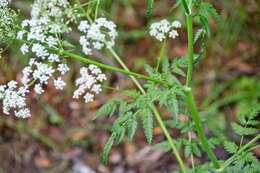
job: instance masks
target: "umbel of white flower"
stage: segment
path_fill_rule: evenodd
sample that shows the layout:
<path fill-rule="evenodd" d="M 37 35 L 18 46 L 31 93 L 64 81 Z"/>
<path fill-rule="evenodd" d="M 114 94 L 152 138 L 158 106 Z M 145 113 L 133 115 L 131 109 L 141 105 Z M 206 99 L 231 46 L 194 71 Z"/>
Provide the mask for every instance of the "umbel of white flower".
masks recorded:
<path fill-rule="evenodd" d="M 164 40 L 168 37 L 173 39 L 180 35 L 179 34 L 176 29 L 180 28 L 181 27 L 181 23 L 180 22 L 176 20 L 171 23 L 168 20 L 164 19 L 158 22 L 153 23 L 150 27 L 150 35 L 154 37 L 158 40 L 162 42 Z"/>
<path fill-rule="evenodd" d="M 10 112 L 13 108 L 16 117 L 26 118 L 30 116 L 30 112 L 28 108 L 26 106 L 26 93 L 30 92 L 29 91 L 28 88 L 24 87 L 18 87 L 16 81 L 11 81 L 6 84 L 8 85 L 1 85 L 0 88 L 0 99 L 2 99 L 3 108 L 3 112 L 6 114 L 10 114 Z"/>
<path fill-rule="evenodd" d="M 80 73 L 81 75 L 76 81 L 76 86 L 79 87 L 75 91 L 73 95 L 73 98 L 78 99 L 83 95 L 86 103 L 91 102 L 94 100 L 94 96 L 95 94 L 99 94 L 102 90 L 101 85 L 101 83 L 107 79 L 105 74 L 102 73 L 101 69 L 94 65 L 90 65 L 87 67 L 83 67 L 80 69 Z"/>
<path fill-rule="evenodd" d="M 86 55 L 91 55 L 93 49 L 100 50 L 103 48 L 110 48 L 114 46 L 115 42 L 115 40 L 118 34 L 116 30 L 116 25 L 111 21 L 109 21 L 105 18 L 98 18 L 92 23 L 87 22 L 89 21 L 81 21 L 79 27 L 78 25 L 79 32 L 80 30 L 83 34 L 80 38 L 80 43 L 82 47 L 83 51 Z"/>
<path fill-rule="evenodd" d="M 13 111 L 16 117 L 26 118 L 31 116 L 30 111 L 27 107 L 26 96 L 30 91 L 29 89 L 32 88 L 36 94 L 40 94 L 44 93 L 44 86 L 48 85 L 49 81 L 53 80 L 54 87 L 58 90 L 63 90 L 66 85 L 61 76 L 66 74 L 69 70 L 69 68 L 60 58 L 57 54 L 50 52 L 48 48 L 53 48 L 57 46 L 60 40 L 58 39 L 57 35 L 70 31 L 69 25 L 72 20 L 74 20 L 74 14 L 68 0 L 35 0 L 31 12 L 31 19 L 22 21 L 21 26 L 22 29 L 17 33 L 17 39 L 25 40 L 27 43 L 23 44 L 20 49 L 23 55 L 31 52 L 33 56 L 29 61 L 27 66 L 23 69 L 21 81 L 17 82 L 12 80 L 5 85 L 0 85 L 0 101 L 2 101 L 3 111 L 6 114 L 11 114 Z M 107 79 L 106 77 L 97 66 L 91 65 L 88 68 L 84 67 L 81 71 L 81 77 L 77 79 L 76 84 L 79 88 L 74 93 L 74 99 L 84 94 L 84 98 L 86 102 L 93 101 L 94 95 L 101 92 L 101 82 Z M 112 31 L 109 33 L 111 40 L 107 42 L 108 45 L 112 45 L 116 34 L 112 34 L 114 27 L 111 22 L 105 21 L 100 19 L 96 24 L 96 27 L 106 27 Z M 5 9 L 9 2 L 5 0 L 0 0 L 0 12 L 6 15 Z M 95 30 L 93 29 L 89 33 L 89 38 L 93 37 Z M 88 70 L 88 75 L 83 72 Z M 98 43 L 94 43 L 96 48 Z M 10 22 L 9 20 L 5 20 L 5 22 Z M 7 19 L 1 17 L 1 19 Z M 95 28 L 93 24 L 92 28 Z"/>
<path fill-rule="evenodd" d="M 0 8 L 3 7 L 4 7 L 8 6 L 9 2 L 8 0 L 0 0 Z"/>

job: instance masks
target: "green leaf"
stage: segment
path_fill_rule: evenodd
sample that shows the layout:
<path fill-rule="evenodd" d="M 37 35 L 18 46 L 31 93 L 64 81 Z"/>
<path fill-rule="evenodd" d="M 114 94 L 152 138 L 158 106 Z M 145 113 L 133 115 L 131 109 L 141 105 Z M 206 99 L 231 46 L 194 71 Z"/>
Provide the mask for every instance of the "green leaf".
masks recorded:
<path fill-rule="evenodd" d="M 164 141 L 159 143 L 158 143 L 153 146 L 153 148 L 164 151 L 165 152 L 167 152 L 171 150 L 171 148 L 168 142 L 169 141 Z"/>
<path fill-rule="evenodd" d="M 147 0 L 147 6 L 146 15 L 149 17 L 152 15 L 154 3 L 154 0 Z"/>
<path fill-rule="evenodd" d="M 158 77 L 159 75 L 157 71 L 153 68 L 150 66 L 146 64 L 144 66 L 145 71 L 151 76 Z"/>
<path fill-rule="evenodd" d="M 107 143 L 105 144 L 102 157 L 102 162 L 105 164 L 109 163 L 108 162 L 109 153 L 113 145 L 115 138 L 114 140 L 114 135 L 112 134 L 109 139 Z"/>
<path fill-rule="evenodd" d="M 202 15 L 199 15 L 200 23 L 201 21 L 202 26 L 206 32 L 207 36 L 210 37 L 211 33 L 208 19 L 206 19 L 208 18 Z"/>
<path fill-rule="evenodd" d="M 139 92 L 135 90 L 127 90 L 123 91 L 123 93 L 124 94 L 132 98 L 136 98 L 140 96 L 140 92 Z"/>
<path fill-rule="evenodd" d="M 179 119 L 179 111 L 178 100 L 176 99 L 176 95 L 174 94 L 171 98 L 171 105 L 170 103 L 171 107 L 171 112 L 173 113 L 173 117 L 176 124 L 178 123 Z"/>
<path fill-rule="evenodd" d="M 234 142 L 226 141 L 224 143 L 224 147 L 226 151 L 232 154 L 236 153 L 238 151 L 238 147 Z"/>
<path fill-rule="evenodd" d="M 144 109 L 139 113 L 142 114 L 143 126 L 145 135 L 148 143 L 150 144 L 152 143 L 153 133 L 153 117 L 151 111 L 148 109 Z"/>
<path fill-rule="evenodd" d="M 199 29 L 196 33 L 194 39 L 194 45 L 200 38 L 204 38 L 204 37 L 206 33 L 204 29 Z"/>
<path fill-rule="evenodd" d="M 192 154 L 192 150 L 191 145 L 186 145 L 184 149 L 184 154 L 186 159 L 187 158 Z"/>
<path fill-rule="evenodd" d="M 205 2 L 201 2 L 200 5 L 200 12 L 204 14 L 206 14 L 206 13 L 210 15 L 218 22 L 222 21 L 221 20 L 221 18 L 216 10 L 212 4 Z"/>
<path fill-rule="evenodd" d="M 100 108 L 96 113 L 96 116 L 92 119 L 94 120 L 103 116 L 111 114 L 114 112 L 119 101 L 118 99 L 112 99 L 109 101 Z"/>
<path fill-rule="evenodd" d="M 130 141 L 131 139 L 131 142 L 136 132 L 138 124 L 136 118 L 131 118 L 128 123 L 127 125 L 128 133 L 128 137 Z"/>
<path fill-rule="evenodd" d="M 237 124 L 238 123 L 233 123 L 231 124 L 233 131 L 234 129 L 235 133 L 241 136 L 246 135 L 250 135 L 255 134 L 259 132 L 259 130 L 255 128 L 252 128 L 248 127 L 250 128 L 243 127 Z"/>
<path fill-rule="evenodd" d="M 125 129 L 123 126 L 119 126 L 116 130 L 116 131 L 112 133 L 116 133 L 115 140 L 118 145 L 124 138 L 126 130 Z"/>

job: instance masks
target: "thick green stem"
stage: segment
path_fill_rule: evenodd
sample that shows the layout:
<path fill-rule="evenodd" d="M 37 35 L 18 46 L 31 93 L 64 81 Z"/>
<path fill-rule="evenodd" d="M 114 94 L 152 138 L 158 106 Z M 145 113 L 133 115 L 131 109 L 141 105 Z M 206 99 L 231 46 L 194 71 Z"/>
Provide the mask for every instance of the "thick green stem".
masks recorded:
<path fill-rule="evenodd" d="M 172 150 L 172 151 L 176 158 L 180 166 L 181 170 L 183 173 L 187 173 L 184 163 L 179 154 L 176 146 L 173 142 L 173 140 L 171 137 L 169 132 L 164 124 L 159 112 L 158 111 L 154 105 L 152 105 L 151 108 L 154 114 L 156 119 L 164 134 Z M 125 64 L 112 48 L 109 49 L 109 50 L 113 56 L 118 62 L 125 70 L 129 71 L 128 67 Z M 136 76 L 130 76 L 131 78 L 138 88 L 142 93 L 142 94 L 146 94 L 145 90 L 144 89 L 135 77 Z"/>
<path fill-rule="evenodd" d="M 210 158 L 213 163 L 213 164 L 215 168 L 219 168 L 220 166 L 217 159 L 208 142 L 208 140 L 204 132 L 202 125 L 201 119 L 196 107 L 195 99 L 194 99 L 191 88 L 185 88 L 185 90 L 187 97 L 187 101 L 189 106 L 191 110 L 191 114 L 194 122 L 195 123 L 195 127 L 197 131 L 199 137 L 203 147 L 207 153 L 209 158 Z"/>
<path fill-rule="evenodd" d="M 186 85 L 187 87 L 191 87 L 192 83 L 193 67 L 193 60 L 194 62 L 193 57 L 194 53 L 193 48 L 194 50 L 193 45 L 193 19 L 192 15 L 187 15 L 187 24 L 188 40 L 188 56 L 189 60 L 188 65 L 188 70 L 187 74 Z"/>
<path fill-rule="evenodd" d="M 193 64 L 194 53 L 193 42 L 193 19 L 192 14 L 187 14 L 187 22 L 188 42 L 188 57 L 189 59 L 187 76 L 185 90 L 186 93 L 188 106 L 190 107 L 192 117 L 195 124 L 195 127 L 198 134 L 203 147 L 207 153 L 209 158 L 211 159 L 215 168 L 219 168 L 221 166 L 220 165 L 212 149 L 210 147 L 207 138 L 203 129 L 201 119 L 198 111 L 196 105 L 194 97 L 192 93 L 192 84 Z"/>
<path fill-rule="evenodd" d="M 182 3 L 185 10 L 186 15 L 187 14 L 190 14 L 190 10 L 188 6 L 188 4 L 186 0 L 181 0 Z"/>
<path fill-rule="evenodd" d="M 164 85 L 168 85 L 167 82 L 159 80 L 146 76 L 143 75 L 138 73 L 132 72 L 128 70 L 126 70 L 119 68 L 111 66 L 95 61 L 81 56 L 67 51 L 63 51 L 62 54 L 64 56 L 66 56 L 66 58 L 70 58 L 84 63 L 93 64 L 101 68 L 109 70 L 118 72 L 131 76 L 135 76 L 137 78 L 143 79 L 145 80 L 154 82 L 163 84 Z"/>

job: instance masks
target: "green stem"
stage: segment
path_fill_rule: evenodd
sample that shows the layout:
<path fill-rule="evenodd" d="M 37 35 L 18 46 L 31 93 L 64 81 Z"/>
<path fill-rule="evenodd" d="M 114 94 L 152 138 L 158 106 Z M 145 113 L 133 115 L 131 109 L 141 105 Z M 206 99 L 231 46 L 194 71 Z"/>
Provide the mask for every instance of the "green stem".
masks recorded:
<path fill-rule="evenodd" d="M 187 14 L 190 14 L 190 9 L 189 8 L 186 0 L 181 0 L 182 3 L 185 10 L 186 15 Z"/>
<path fill-rule="evenodd" d="M 193 19 L 192 14 L 187 14 L 187 22 L 188 42 L 188 57 L 189 59 L 187 76 L 185 90 L 185 94 L 186 92 L 188 106 L 190 107 L 192 117 L 195 124 L 195 127 L 198 134 L 203 147 L 207 153 L 209 158 L 211 159 L 215 168 L 219 168 L 220 167 L 220 163 L 219 165 L 218 160 L 209 145 L 207 138 L 203 129 L 201 119 L 198 111 L 196 105 L 194 97 L 192 93 L 192 84 L 193 64 L 194 53 L 193 42 Z"/>
<path fill-rule="evenodd" d="M 159 112 L 158 111 L 155 106 L 152 106 L 152 109 L 156 119 L 164 134 L 172 150 L 172 151 L 176 158 L 178 162 L 183 173 L 187 173 L 186 168 L 182 159 L 179 154 L 175 144 L 174 144 L 173 140 L 170 135 L 165 125 L 164 124 Z"/>
<path fill-rule="evenodd" d="M 67 58 L 70 58 L 84 63 L 93 64 L 101 68 L 109 70 L 118 72 L 131 76 L 135 76 L 137 78 L 143 79 L 145 80 L 154 82 L 163 84 L 164 85 L 168 85 L 168 83 L 164 81 L 158 80 L 151 77 L 145 76 L 141 74 L 133 72 L 119 68 L 111 66 L 95 61 L 81 56 L 67 51 L 63 51 L 61 54 Z"/>
<path fill-rule="evenodd" d="M 160 52 L 157 60 L 156 71 L 159 71 L 160 66 L 161 62 L 163 59 L 165 55 L 165 51 L 167 44 L 167 39 L 165 39 L 160 50 Z"/>
<path fill-rule="evenodd" d="M 95 0 L 97 1 L 96 4 L 95 14 L 95 18 L 93 19 L 97 19 L 98 15 L 99 8 L 100 4 L 100 0 Z"/>
<path fill-rule="evenodd" d="M 194 51 L 193 44 L 193 18 L 191 14 L 189 15 L 187 15 L 187 24 L 188 40 L 188 59 L 189 57 L 188 70 L 187 74 L 186 85 L 187 87 L 191 87 L 192 83 L 193 67 L 193 61 L 194 53 L 193 49 Z"/>
<path fill-rule="evenodd" d="M 187 97 L 187 101 L 189 106 L 191 110 L 191 114 L 195 124 L 195 127 L 197 131 L 198 135 L 203 146 L 203 147 L 207 153 L 209 158 L 210 158 L 213 163 L 213 164 L 215 168 L 219 168 L 220 166 L 216 157 L 214 153 L 210 147 L 204 131 L 202 126 L 202 122 L 201 121 L 200 116 L 197 110 L 195 100 L 193 96 L 191 88 L 185 88 L 185 90 Z"/>
<path fill-rule="evenodd" d="M 257 136 L 250 141 L 239 150 L 237 151 L 239 152 L 237 152 L 227 160 L 225 161 L 222 167 L 218 169 L 218 172 L 223 172 L 225 168 L 231 164 L 239 154 L 240 154 L 254 143 L 260 139 L 260 134 L 257 135 Z"/>
<path fill-rule="evenodd" d="M 164 124 L 159 112 L 158 111 L 154 105 L 152 105 L 151 108 L 154 114 L 156 119 L 164 134 L 172 150 L 172 151 L 176 158 L 178 162 L 183 173 L 187 173 L 186 168 L 183 161 L 180 156 L 177 149 L 176 145 L 173 143 L 173 139 L 171 137 L 169 132 Z M 125 64 L 122 60 L 111 47 L 109 50 L 110 52 L 113 56 L 123 68 L 127 71 L 129 71 L 128 67 Z M 130 76 L 131 78 L 138 88 L 142 93 L 142 94 L 146 94 L 146 93 L 144 89 L 134 76 Z"/>
<path fill-rule="evenodd" d="M 129 69 L 117 54 L 112 48 L 108 48 L 108 49 L 113 56 L 116 60 L 122 67 L 123 69 L 129 72 L 131 71 Z M 130 76 L 130 77 L 138 88 L 144 95 L 145 93 L 145 91 L 141 85 L 135 77 L 136 76 Z"/>

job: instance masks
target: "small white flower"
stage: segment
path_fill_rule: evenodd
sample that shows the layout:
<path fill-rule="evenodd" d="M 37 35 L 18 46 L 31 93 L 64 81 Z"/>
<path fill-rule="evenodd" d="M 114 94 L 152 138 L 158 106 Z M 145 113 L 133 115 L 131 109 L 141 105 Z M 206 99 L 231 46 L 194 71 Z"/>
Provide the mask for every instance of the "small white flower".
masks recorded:
<path fill-rule="evenodd" d="M 21 39 L 19 40 L 23 39 L 23 37 L 25 33 L 24 31 L 19 31 L 17 34 L 17 39 Z"/>
<path fill-rule="evenodd" d="M 169 37 L 174 39 L 178 36 L 179 36 L 178 32 L 176 30 L 172 30 L 169 34 Z"/>
<path fill-rule="evenodd" d="M 21 79 L 21 83 L 25 86 L 27 86 L 30 81 L 31 81 L 30 76 L 33 71 L 32 70 L 30 66 L 28 66 L 24 68 L 22 72 L 23 75 Z"/>
<path fill-rule="evenodd" d="M 66 84 L 62 79 L 60 76 L 58 79 L 54 80 L 54 85 L 57 90 L 63 90 L 66 85 Z"/>
<path fill-rule="evenodd" d="M 15 116 L 19 118 L 27 118 L 31 116 L 30 110 L 27 108 L 23 108 L 25 109 L 20 109 L 19 111 L 15 111 Z"/>
<path fill-rule="evenodd" d="M 43 59 L 46 59 L 44 58 L 50 54 L 48 52 L 45 48 L 45 47 L 38 43 L 34 44 L 33 43 L 32 49 L 32 53 L 33 51 L 36 55 L 37 56 Z"/>
<path fill-rule="evenodd" d="M 0 0 L 0 7 L 4 7 L 8 6 L 9 3 L 8 0 Z"/>
<path fill-rule="evenodd" d="M 103 48 L 110 48 L 114 46 L 115 42 L 115 40 L 118 34 L 116 30 L 116 25 L 111 21 L 109 21 L 105 18 L 98 18 L 91 24 L 90 24 L 86 21 L 82 21 L 78 27 L 79 30 L 84 33 L 84 35 L 80 37 L 79 41 L 82 47 L 83 52 L 87 55 L 91 55 L 92 53 L 92 49 L 95 49 L 100 50 Z"/>
<path fill-rule="evenodd" d="M 50 54 L 48 58 L 49 61 L 52 62 L 59 62 L 60 60 L 58 55 L 56 54 Z"/>
<path fill-rule="evenodd" d="M 88 103 L 94 101 L 94 95 L 90 93 L 86 93 L 84 97 L 85 102 Z"/>
<path fill-rule="evenodd" d="M 66 73 L 70 70 L 68 66 L 66 65 L 68 64 L 59 64 L 57 70 L 63 75 Z"/>
<path fill-rule="evenodd" d="M 35 93 L 40 95 L 40 94 L 44 93 L 44 91 L 41 85 L 42 84 L 36 84 L 34 87 L 34 89 Z"/>
<path fill-rule="evenodd" d="M 76 85 L 78 88 L 74 91 L 73 98 L 78 99 L 84 94 L 85 94 L 84 98 L 86 103 L 90 102 L 94 100 L 94 96 L 95 94 L 99 94 L 102 90 L 101 85 L 100 83 L 107 79 L 106 78 L 106 77 L 98 67 L 94 65 L 89 65 L 89 67 L 82 67 L 80 70 L 80 72 L 81 76 L 77 79 L 76 80 Z"/>
<path fill-rule="evenodd" d="M 46 41 L 49 47 L 53 47 L 57 45 L 58 40 L 55 38 L 51 36 L 50 36 L 46 38 Z"/>
<path fill-rule="evenodd" d="M 173 39 L 177 37 L 178 36 L 178 32 L 174 29 L 182 27 L 181 26 L 181 23 L 179 21 L 175 21 L 170 24 L 170 22 L 165 19 L 162 20 L 158 22 L 153 23 L 150 27 L 150 35 L 154 37 L 158 40 L 162 42 L 164 40 L 168 37 L 173 38 Z"/>
<path fill-rule="evenodd" d="M 107 78 L 105 74 L 98 74 L 96 78 L 98 81 L 102 82 L 106 80 L 107 80 Z"/>
<path fill-rule="evenodd" d="M 48 81 L 54 72 L 55 70 L 50 66 L 49 66 L 46 64 L 38 62 L 35 62 L 36 68 L 33 72 L 33 74 L 32 75 L 34 80 L 40 80 L 38 81 L 42 84 L 47 84 L 48 82 Z"/>
<path fill-rule="evenodd" d="M 181 28 L 181 23 L 178 21 L 176 20 L 172 22 L 172 26 L 175 28 Z"/>
<path fill-rule="evenodd" d="M 27 44 L 23 44 L 20 49 L 23 55 L 29 52 L 29 46 Z"/>
<path fill-rule="evenodd" d="M 24 87 L 18 88 L 17 83 L 16 81 L 11 81 L 6 85 L 1 85 L 0 90 L 0 94 L 3 101 L 3 112 L 6 114 L 10 114 L 10 111 L 13 110 L 18 113 L 19 112 L 21 113 L 17 114 L 14 115 L 18 116 L 21 115 L 28 116 L 28 111 L 26 114 L 22 114 L 22 111 L 20 110 L 24 110 L 26 106 L 26 100 L 25 96 L 28 91 L 26 87 Z"/>
<path fill-rule="evenodd" d="M 88 28 L 89 30 L 90 25 L 89 25 L 88 21 L 81 21 L 79 27 L 78 25 L 78 30 L 82 32 L 87 32 Z"/>
<path fill-rule="evenodd" d="M 99 84 L 95 84 L 94 86 L 93 84 L 91 91 L 92 91 L 96 94 L 99 94 L 102 90 L 101 85 Z"/>

